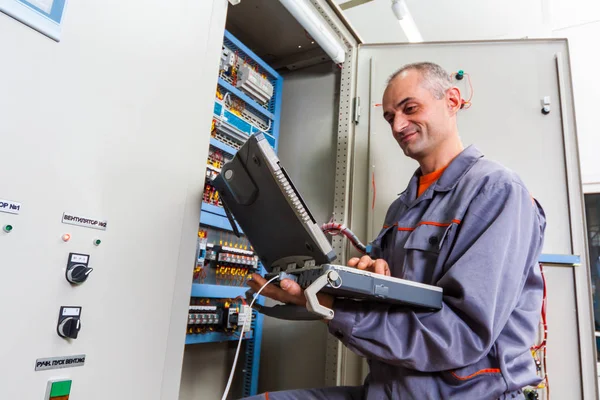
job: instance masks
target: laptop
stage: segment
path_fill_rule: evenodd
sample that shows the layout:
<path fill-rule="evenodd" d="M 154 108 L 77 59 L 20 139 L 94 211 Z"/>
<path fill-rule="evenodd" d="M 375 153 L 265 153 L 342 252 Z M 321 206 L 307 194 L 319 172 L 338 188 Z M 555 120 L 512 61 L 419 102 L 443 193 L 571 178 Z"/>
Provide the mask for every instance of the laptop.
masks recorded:
<path fill-rule="evenodd" d="M 256 306 L 259 312 L 276 318 L 296 320 L 333 319 L 333 311 L 319 305 L 315 294 L 319 292 L 328 293 L 338 298 L 398 304 L 423 310 L 439 310 L 442 305 L 443 290 L 439 287 L 373 273 L 333 263 L 337 256 L 327 237 L 323 232 L 274 151 L 262 133 L 250 137 L 239 150 L 231 161 L 227 162 L 212 183 L 216 188 L 235 234 L 239 236 L 235 221 L 249 240 L 267 273 L 266 278 L 278 275 L 280 280 L 286 278 L 294 280 L 303 287 L 308 301 L 307 308 L 289 305 L 270 307 Z"/>

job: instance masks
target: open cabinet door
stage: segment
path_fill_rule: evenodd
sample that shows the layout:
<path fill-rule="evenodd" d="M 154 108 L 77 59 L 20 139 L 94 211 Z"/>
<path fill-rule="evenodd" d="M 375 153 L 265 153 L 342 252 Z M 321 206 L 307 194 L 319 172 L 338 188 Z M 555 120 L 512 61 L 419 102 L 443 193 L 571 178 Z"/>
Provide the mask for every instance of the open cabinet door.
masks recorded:
<path fill-rule="evenodd" d="M 472 95 L 472 106 L 459 112 L 458 121 L 460 134 L 465 146 L 474 144 L 488 157 L 514 170 L 521 176 L 531 193 L 544 207 L 547 219 L 543 264 L 548 286 L 548 340 L 547 363 L 552 399 L 597 399 L 596 358 L 583 208 L 567 40 L 508 41 L 391 45 L 363 45 L 358 51 L 357 91 L 362 107 L 362 117 L 356 129 L 353 200 L 354 219 L 357 223 L 362 212 L 366 237 L 372 239 L 382 226 L 387 208 L 404 188 L 419 164 L 405 156 L 392 136 L 389 126 L 382 116 L 381 101 L 388 77 L 401 66 L 412 62 L 427 61 L 438 63 L 450 73 L 462 70 L 470 76 L 472 89 L 467 78 L 455 82 L 466 100 Z M 550 114 L 542 114 L 542 98 L 550 97 Z"/>

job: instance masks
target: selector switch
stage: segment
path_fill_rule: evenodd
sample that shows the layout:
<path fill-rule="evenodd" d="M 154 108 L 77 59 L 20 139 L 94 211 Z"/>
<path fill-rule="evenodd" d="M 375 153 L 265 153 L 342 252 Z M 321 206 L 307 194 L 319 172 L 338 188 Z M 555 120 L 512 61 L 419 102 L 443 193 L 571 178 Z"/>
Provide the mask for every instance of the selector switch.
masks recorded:
<path fill-rule="evenodd" d="M 67 339 L 76 339 L 81 328 L 81 323 L 80 319 L 81 313 L 81 307 L 73 307 L 63 306 L 60 310 L 59 318 L 57 328 L 57 332 L 60 337 Z"/>
<path fill-rule="evenodd" d="M 81 284 L 86 281 L 89 275 L 93 270 L 92 268 L 88 267 L 89 261 L 89 255 L 73 253 L 70 253 L 66 271 L 66 279 L 72 284 Z"/>
<path fill-rule="evenodd" d="M 69 338 L 76 339 L 80 328 L 80 320 L 74 317 L 67 317 L 60 323 L 58 328 L 60 336 L 64 338 Z"/>

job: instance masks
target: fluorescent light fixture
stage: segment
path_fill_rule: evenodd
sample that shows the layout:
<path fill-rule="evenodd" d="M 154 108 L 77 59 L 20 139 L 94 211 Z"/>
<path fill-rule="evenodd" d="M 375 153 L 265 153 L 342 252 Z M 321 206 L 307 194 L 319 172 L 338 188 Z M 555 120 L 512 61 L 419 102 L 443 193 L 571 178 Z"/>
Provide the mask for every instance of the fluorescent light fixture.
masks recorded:
<path fill-rule="evenodd" d="M 412 43 L 419 42 L 423 42 L 423 39 L 418 28 L 417 27 L 411 15 L 409 15 L 399 22 L 403 30 L 408 39 Z"/>
<path fill-rule="evenodd" d="M 407 7 L 404 1 L 400 0 L 392 0 L 392 10 L 394 14 L 398 20 L 403 20 L 406 16 L 406 14 L 408 11 Z"/>
<path fill-rule="evenodd" d="M 392 10 L 405 34 L 407 37 L 408 41 L 412 43 L 417 42 L 423 42 L 423 39 L 419 30 L 417 27 L 412 15 L 406 5 L 405 0 L 392 0 Z"/>
<path fill-rule="evenodd" d="M 337 64 L 342 64 L 345 60 L 345 51 L 340 43 L 326 28 L 317 14 L 310 8 L 305 0 L 279 0 L 284 6 L 306 30 L 309 34 L 331 58 Z"/>

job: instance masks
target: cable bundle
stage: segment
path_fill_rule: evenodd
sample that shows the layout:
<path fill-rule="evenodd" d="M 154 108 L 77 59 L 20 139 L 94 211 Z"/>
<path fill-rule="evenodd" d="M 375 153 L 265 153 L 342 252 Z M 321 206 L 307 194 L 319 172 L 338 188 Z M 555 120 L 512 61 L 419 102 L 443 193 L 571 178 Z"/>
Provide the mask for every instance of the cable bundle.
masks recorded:
<path fill-rule="evenodd" d="M 323 224 L 321 228 L 324 233 L 329 234 L 333 236 L 340 234 L 344 235 L 351 243 L 357 250 L 363 254 L 367 253 L 365 245 L 363 244 L 353 232 L 344 225 L 333 222 L 328 222 L 330 223 Z"/>
<path fill-rule="evenodd" d="M 546 363 L 547 339 L 548 329 L 546 316 L 547 296 L 547 290 L 546 281 L 542 264 L 540 263 L 539 265 L 543 282 L 543 298 L 541 314 L 541 326 L 542 330 L 541 333 L 542 338 L 540 343 L 531 348 L 532 355 L 533 355 L 539 372 L 543 372 L 543 381 L 538 385 L 537 389 L 546 389 L 546 399 L 549 399 L 549 395 L 550 391 L 549 386 L 549 381 Z"/>

